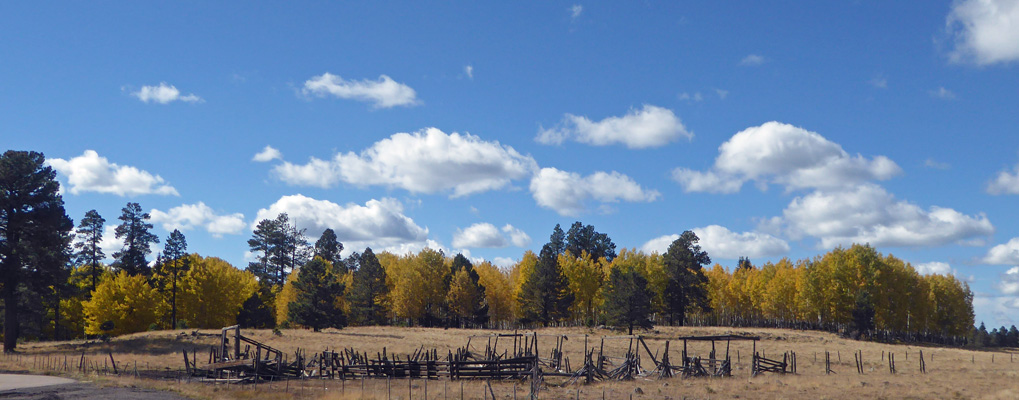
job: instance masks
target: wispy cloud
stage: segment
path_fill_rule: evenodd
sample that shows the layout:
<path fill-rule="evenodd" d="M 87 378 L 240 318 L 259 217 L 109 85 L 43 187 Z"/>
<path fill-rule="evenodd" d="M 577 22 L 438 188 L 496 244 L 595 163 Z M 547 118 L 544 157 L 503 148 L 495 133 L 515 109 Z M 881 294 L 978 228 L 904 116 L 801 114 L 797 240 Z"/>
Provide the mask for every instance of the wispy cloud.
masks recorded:
<path fill-rule="evenodd" d="M 473 80 L 474 76 L 473 72 L 475 68 L 471 65 L 466 65 L 464 68 L 464 72 L 469 79 Z"/>
<path fill-rule="evenodd" d="M 420 103 L 414 89 L 405 84 L 397 82 L 386 75 L 382 75 L 376 80 L 345 80 L 341 77 L 327 72 L 322 75 L 313 77 L 305 82 L 303 90 L 304 95 L 315 95 L 321 97 L 331 95 L 340 98 L 361 101 L 371 103 L 374 108 L 389 108 L 399 106 L 413 106 Z"/>
<path fill-rule="evenodd" d="M 745 57 L 740 61 L 740 65 L 745 66 L 757 66 L 762 64 L 766 61 L 765 57 L 755 54 L 750 54 Z"/>
<path fill-rule="evenodd" d="M 579 18 L 583 11 L 583 7 L 578 4 L 576 4 L 572 6 L 568 9 L 569 13 L 570 11 L 571 19 L 575 19 Z"/>
<path fill-rule="evenodd" d="M 168 104 L 175 101 L 179 101 L 189 103 L 199 103 L 205 100 L 194 94 L 182 95 L 180 91 L 174 86 L 170 85 L 165 82 L 161 82 L 158 86 L 142 86 L 140 90 L 131 93 L 131 95 L 146 103 Z"/>
<path fill-rule="evenodd" d="M 622 117 L 609 117 L 596 122 L 582 116 L 566 114 L 559 126 L 549 129 L 540 129 L 535 141 L 549 145 L 560 144 L 568 139 L 597 146 L 605 146 L 619 143 L 633 149 L 660 147 L 682 138 L 692 139 L 693 133 L 689 132 L 679 119 L 670 109 L 645 104 L 641 109 L 633 109 Z"/>
<path fill-rule="evenodd" d="M 940 88 L 928 91 L 931 96 L 938 99 L 947 100 L 951 100 L 956 98 L 956 96 L 953 92 L 949 90 L 944 87 L 938 87 Z"/>

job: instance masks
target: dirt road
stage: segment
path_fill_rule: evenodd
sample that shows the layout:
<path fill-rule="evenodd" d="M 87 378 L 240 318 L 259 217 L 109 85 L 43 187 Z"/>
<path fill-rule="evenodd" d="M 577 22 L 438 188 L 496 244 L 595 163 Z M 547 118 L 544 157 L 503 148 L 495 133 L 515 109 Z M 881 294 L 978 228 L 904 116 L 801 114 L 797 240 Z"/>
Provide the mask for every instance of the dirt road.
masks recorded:
<path fill-rule="evenodd" d="M 85 382 L 81 382 L 70 379 L 50 376 L 10 374 L 0 374 L 0 399 L 37 400 L 74 399 L 97 400 L 126 400 L 145 399 L 168 400 L 185 400 L 186 398 L 174 393 L 155 391 L 146 389 L 113 387 L 109 388 L 104 388 Z"/>

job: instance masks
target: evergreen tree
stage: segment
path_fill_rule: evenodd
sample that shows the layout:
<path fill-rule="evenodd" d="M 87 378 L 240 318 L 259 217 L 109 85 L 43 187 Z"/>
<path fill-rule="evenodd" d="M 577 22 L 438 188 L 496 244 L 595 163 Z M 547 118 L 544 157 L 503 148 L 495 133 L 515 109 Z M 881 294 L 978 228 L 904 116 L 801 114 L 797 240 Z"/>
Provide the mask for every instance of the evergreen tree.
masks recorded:
<path fill-rule="evenodd" d="M 150 218 L 149 213 L 144 213 L 138 203 L 129 202 L 122 210 L 122 214 L 118 219 L 123 222 L 116 228 L 116 237 L 124 242 L 123 250 L 114 253 L 114 268 L 124 271 L 131 275 L 141 274 L 147 276 L 151 275 L 151 269 L 146 258 L 151 251 L 150 244 L 159 242 L 158 237 L 150 232 L 154 225 L 147 222 Z"/>
<path fill-rule="evenodd" d="M 4 352 L 14 352 L 20 334 L 20 318 L 23 313 L 22 304 L 40 303 L 41 293 L 52 292 L 50 288 L 66 282 L 69 274 L 66 267 L 70 258 L 71 230 L 75 227 L 66 214 L 55 171 L 46 165 L 43 153 L 8 150 L 0 156 L 0 295 L 4 303 Z"/>
<path fill-rule="evenodd" d="M 651 300 L 653 295 L 649 287 L 647 279 L 635 269 L 627 268 L 613 268 L 609 277 L 609 282 L 605 292 L 606 302 L 604 306 L 608 322 L 613 325 L 623 325 L 628 326 L 630 335 L 632 335 L 634 326 L 649 329 L 654 326 L 648 317 L 652 312 Z"/>
<path fill-rule="evenodd" d="M 386 284 L 386 272 L 370 248 L 366 248 L 364 252 L 357 259 L 359 267 L 354 270 L 350 289 L 347 296 L 354 322 L 360 325 L 380 325 L 385 323 L 387 317 L 386 298 L 389 290 Z"/>
<path fill-rule="evenodd" d="M 869 336 L 875 327 L 875 308 L 870 293 L 866 290 L 862 290 L 857 293 L 855 300 L 855 305 L 852 313 L 853 317 L 853 329 L 860 334 Z"/>
<path fill-rule="evenodd" d="M 275 323 L 274 312 L 271 306 L 273 295 L 269 288 L 263 285 L 258 285 L 258 289 L 243 303 L 242 307 L 237 316 L 237 323 L 242 327 L 247 328 L 258 329 L 275 328 Z"/>
<path fill-rule="evenodd" d="M 286 282 L 287 275 L 296 267 L 305 263 L 309 255 L 308 243 L 304 235 L 304 230 L 292 225 L 287 214 L 283 212 L 274 219 L 263 219 L 258 223 L 251 239 L 248 240 L 250 251 L 258 255 L 258 260 L 249 264 L 247 269 L 255 275 L 261 284 L 271 287 L 282 287 Z"/>
<path fill-rule="evenodd" d="M 100 246 L 104 228 L 105 219 L 101 217 L 97 211 L 93 209 L 87 212 L 81 221 L 76 231 L 79 240 L 74 244 L 76 260 L 79 264 L 88 266 L 88 274 L 91 279 L 91 289 L 87 297 L 90 297 L 90 293 L 95 291 L 98 283 L 98 279 L 102 272 L 101 263 L 106 256 Z"/>
<path fill-rule="evenodd" d="M 597 232 L 592 225 L 584 225 L 578 221 L 574 223 L 566 234 L 566 242 L 565 251 L 569 253 L 574 257 L 580 257 L 581 253 L 585 251 L 590 254 L 592 259 L 596 261 L 603 257 L 610 262 L 616 255 L 615 250 L 616 246 L 606 234 Z"/>
<path fill-rule="evenodd" d="M 185 272 L 189 269 L 189 259 L 187 256 L 187 245 L 185 236 L 179 230 L 175 229 L 166 240 L 164 250 L 161 256 L 161 262 L 157 263 L 156 275 L 165 280 L 170 280 L 171 329 L 178 329 L 177 316 L 177 296 L 178 280 L 181 274 Z"/>
<path fill-rule="evenodd" d="M 452 325 L 461 326 L 459 319 L 465 319 L 474 324 L 482 325 L 488 322 L 488 308 L 485 295 L 485 287 L 479 283 L 480 276 L 475 270 L 472 263 L 462 254 L 458 253 L 452 261 L 450 275 L 451 283 L 448 290 L 447 301 L 451 316 L 454 320 Z"/>
<path fill-rule="evenodd" d="M 338 241 L 338 239 L 332 228 L 326 228 L 314 246 L 314 256 L 322 258 L 330 263 L 342 274 L 347 273 L 346 268 L 342 261 L 340 254 L 344 248 L 342 243 Z"/>
<path fill-rule="evenodd" d="M 552 245 L 547 243 L 542 249 L 538 261 L 530 275 L 523 284 L 518 295 L 518 299 L 522 323 L 538 323 L 546 325 L 552 322 L 564 319 L 569 316 L 569 308 L 574 300 L 573 294 L 569 289 L 569 281 L 559 266 Z"/>
<path fill-rule="evenodd" d="M 551 246 L 551 250 L 554 256 L 558 257 L 558 256 L 566 251 L 566 236 L 560 225 L 561 224 L 556 224 L 550 237 L 549 245 Z"/>
<path fill-rule="evenodd" d="M 749 258 L 745 257 L 740 257 L 737 264 L 737 269 L 752 269 L 754 268 Z"/>
<path fill-rule="evenodd" d="M 346 317 L 338 303 L 338 299 L 345 289 L 343 285 L 334 274 L 330 273 L 328 264 L 324 259 L 316 257 L 300 268 L 296 279 L 293 284 L 296 292 L 296 299 L 288 305 L 288 319 L 294 323 L 310 327 L 316 332 L 328 327 L 341 328 L 346 325 Z"/>
<path fill-rule="evenodd" d="M 683 324 L 687 313 L 692 306 L 705 310 L 711 309 L 708 301 L 707 286 L 708 281 L 703 271 L 703 266 L 710 264 L 711 260 L 706 252 L 698 245 L 699 239 L 693 231 L 686 231 L 672 243 L 663 257 L 664 268 L 667 278 L 664 294 L 664 305 L 671 323 Z"/>

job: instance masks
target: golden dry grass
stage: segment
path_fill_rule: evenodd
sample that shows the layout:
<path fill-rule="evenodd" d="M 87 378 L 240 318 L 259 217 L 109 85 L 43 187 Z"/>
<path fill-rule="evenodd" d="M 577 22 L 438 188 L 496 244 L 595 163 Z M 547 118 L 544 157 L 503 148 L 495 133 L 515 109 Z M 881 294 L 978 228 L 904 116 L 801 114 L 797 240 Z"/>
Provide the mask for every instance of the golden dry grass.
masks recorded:
<path fill-rule="evenodd" d="M 1019 398 L 1019 356 L 1004 351 L 988 352 L 929 346 L 883 344 L 850 340 L 821 332 L 769 329 L 661 327 L 642 334 L 651 350 L 661 356 L 666 341 L 679 336 L 745 334 L 761 336 L 756 349 L 772 359 L 789 350 L 798 353 L 798 374 L 749 377 L 751 342 L 731 342 L 730 352 L 734 365 L 732 378 L 664 379 L 639 379 L 627 382 L 605 382 L 584 386 L 556 387 L 563 379 L 549 378 L 547 390 L 541 393 L 541 398 L 578 398 L 594 399 L 607 398 L 661 399 L 720 398 L 779 399 L 937 398 L 1010 399 Z M 459 399 L 462 383 L 464 398 L 483 398 L 488 383 L 476 381 L 441 381 L 374 380 L 360 381 L 343 382 L 314 380 L 253 386 L 199 384 L 195 382 L 77 375 L 107 385 L 132 385 L 175 391 L 190 397 L 220 399 L 322 398 L 327 399 L 389 399 L 424 398 L 426 389 L 430 399 Z M 51 373 L 55 364 L 59 370 L 66 356 L 73 371 L 83 351 L 89 359 L 102 363 L 111 352 L 121 368 L 132 372 L 136 364 L 139 370 L 174 372 L 183 367 L 181 350 L 199 350 L 199 367 L 208 361 L 208 349 L 219 341 L 213 337 L 181 335 L 176 332 L 164 331 L 133 334 L 113 339 L 109 343 L 77 341 L 22 344 L 20 357 L 0 357 L 0 370 Z M 247 336 L 292 354 L 299 348 L 311 352 L 349 347 L 372 355 L 383 350 L 404 356 L 421 347 L 437 349 L 442 354 L 466 344 L 468 336 L 477 335 L 470 342 L 474 351 L 483 351 L 493 331 L 431 328 L 357 327 L 317 333 L 303 330 L 284 330 L 282 337 L 265 330 L 241 332 Z M 539 330 L 539 350 L 546 358 L 555 341 L 550 335 L 569 335 L 563 349 L 574 369 L 579 367 L 586 337 L 588 347 L 598 348 L 602 337 L 618 336 L 617 332 L 579 328 L 551 328 Z M 499 398 L 510 399 L 527 397 L 527 382 L 492 382 L 492 388 Z M 615 357 L 622 356 L 631 342 L 626 339 L 606 339 L 604 354 Z M 708 342 L 690 342 L 689 354 L 706 357 L 712 346 Z M 683 344 L 672 339 L 669 355 L 674 364 L 679 363 Z M 853 351 L 863 352 L 865 369 L 863 375 L 856 373 Z M 830 351 L 834 375 L 824 375 L 824 351 Z M 886 356 L 895 353 L 897 374 L 889 373 Z M 919 372 L 919 356 L 922 349 L 927 365 L 927 375 Z M 500 350 L 512 348 L 512 341 L 502 337 L 497 344 Z M 649 356 L 642 353 L 644 369 L 654 368 Z M 725 350 L 725 342 L 718 342 L 715 349 L 721 357 Z M 76 377 L 76 371 L 58 373 Z M 201 333 L 216 334 L 219 330 L 206 330 Z"/>

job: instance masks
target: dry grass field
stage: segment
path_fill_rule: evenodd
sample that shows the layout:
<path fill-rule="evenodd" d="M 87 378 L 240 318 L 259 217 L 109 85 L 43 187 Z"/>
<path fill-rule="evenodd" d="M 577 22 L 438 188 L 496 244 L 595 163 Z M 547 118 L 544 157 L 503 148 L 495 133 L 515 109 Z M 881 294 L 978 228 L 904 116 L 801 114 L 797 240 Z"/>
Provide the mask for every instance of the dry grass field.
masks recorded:
<path fill-rule="evenodd" d="M 797 352 L 798 373 L 794 375 L 766 374 L 750 378 L 751 342 L 731 342 L 730 351 L 734 365 L 732 378 L 705 378 L 637 379 L 633 381 L 561 386 L 562 378 L 549 378 L 540 398 L 623 399 L 789 399 L 883 399 L 1019 399 L 1019 355 L 1012 352 L 985 352 L 942 347 L 886 344 L 848 340 L 829 333 L 775 329 L 761 329 L 661 327 L 642 334 L 652 352 L 664 352 L 665 341 L 680 336 L 738 334 L 761 336 L 756 348 L 768 358 L 779 358 L 786 351 Z M 485 397 L 489 383 L 481 381 L 420 381 L 397 380 L 335 381 L 311 380 L 254 385 L 214 385 L 174 379 L 151 379 L 144 376 L 173 376 L 183 365 L 181 350 L 199 350 L 199 367 L 207 361 L 209 347 L 219 342 L 217 338 L 164 331 L 121 336 L 107 343 L 75 341 L 21 344 L 19 356 L 0 356 L 0 370 L 60 374 L 108 385 L 148 387 L 176 391 L 188 397 L 222 399 L 320 398 L 325 399 L 426 399 L 452 399 Z M 465 345 L 470 335 L 472 349 L 483 352 L 492 331 L 429 328 L 359 327 L 317 333 L 301 330 L 285 330 L 280 337 L 269 331 L 242 331 L 244 335 L 292 354 L 299 348 L 312 352 L 349 347 L 372 354 L 385 348 L 389 354 L 408 354 L 422 346 L 442 353 Z M 584 346 L 599 347 L 602 337 L 618 336 L 618 332 L 580 328 L 552 328 L 539 330 L 539 352 L 545 357 L 554 344 L 553 335 L 569 335 L 563 349 L 574 370 L 579 367 Z M 98 364 L 107 363 L 110 352 L 120 368 L 122 376 L 79 375 L 75 370 L 82 355 Z M 526 398 L 528 391 L 527 382 L 491 382 L 491 390 L 500 399 Z M 630 340 L 606 339 L 604 354 L 615 357 L 623 356 Z M 710 351 L 710 342 L 690 342 L 689 354 L 706 357 Z M 682 343 L 672 340 L 669 355 L 675 365 L 681 360 Z M 862 350 L 865 373 L 857 373 L 853 353 Z M 834 374 L 825 375 L 824 352 L 830 352 Z M 889 373 L 887 354 L 894 354 L 897 373 Z M 920 373 L 919 355 L 922 350 L 928 373 Z M 501 339 L 498 349 L 512 348 L 512 340 Z M 641 357 L 646 370 L 654 367 L 647 354 Z M 724 354 L 725 342 L 715 343 L 718 354 Z M 66 360 L 72 371 L 58 373 Z M 136 367 L 143 378 L 133 376 Z M 201 333 L 220 333 L 212 330 Z"/>

